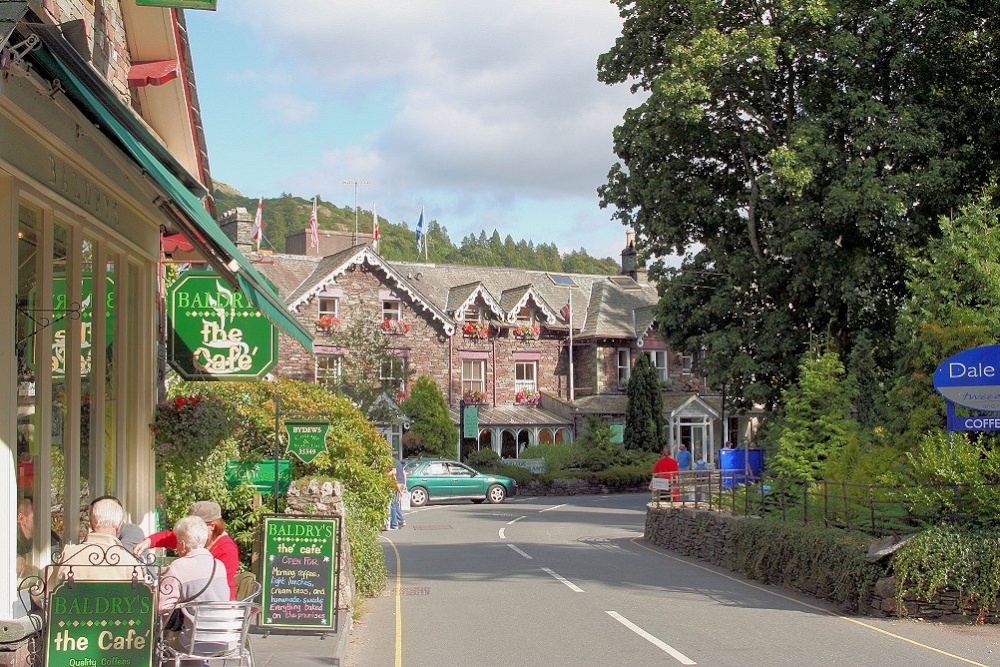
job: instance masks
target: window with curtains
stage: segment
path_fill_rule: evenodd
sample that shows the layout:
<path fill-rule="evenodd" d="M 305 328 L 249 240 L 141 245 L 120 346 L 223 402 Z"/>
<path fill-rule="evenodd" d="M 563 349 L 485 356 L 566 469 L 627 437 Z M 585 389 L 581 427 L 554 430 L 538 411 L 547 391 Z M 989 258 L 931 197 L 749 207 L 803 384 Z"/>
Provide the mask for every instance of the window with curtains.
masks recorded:
<path fill-rule="evenodd" d="M 462 394 L 467 395 L 476 392 L 485 394 L 486 385 L 485 382 L 485 374 L 486 360 L 464 359 L 462 362 Z"/>
<path fill-rule="evenodd" d="M 619 386 L 625 386 L 630 378 L 631 360 L 630 350 L 627 348 L 620 348 L 616 350 L 617 362 L 617 378 Z"/>
<path fill-rule="evenodd" d="M 656 370 L 661 382 L 665 383 L 668 379 L 667 352 L 666 350 L 646 350 L 646 353 L 651 363 Z"/>

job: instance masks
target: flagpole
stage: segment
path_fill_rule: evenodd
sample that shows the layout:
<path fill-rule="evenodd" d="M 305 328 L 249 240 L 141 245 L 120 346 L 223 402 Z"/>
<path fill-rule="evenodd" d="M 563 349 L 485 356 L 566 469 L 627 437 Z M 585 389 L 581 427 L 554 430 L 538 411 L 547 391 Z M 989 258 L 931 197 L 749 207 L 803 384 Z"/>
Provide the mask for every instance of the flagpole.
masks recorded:
<path fill-rule="evenodd" d="M 423 235 L 423 243 L 425 255 L 425 262 L 428 262 L 428 247 L 429 225 L 429 221 L 426 220 L 424 208 L 422 206 L 421 216 L 425 219 L 426 229 Z"/>

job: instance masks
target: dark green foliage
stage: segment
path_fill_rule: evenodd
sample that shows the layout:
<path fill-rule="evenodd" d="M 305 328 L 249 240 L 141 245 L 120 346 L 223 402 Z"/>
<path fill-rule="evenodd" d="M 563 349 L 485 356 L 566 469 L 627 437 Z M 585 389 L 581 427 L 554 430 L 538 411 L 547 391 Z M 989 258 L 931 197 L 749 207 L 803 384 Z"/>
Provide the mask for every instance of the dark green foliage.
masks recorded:
<path fill-rule="evenodd" d="M 657 372 L 645 354 L 640 354 L 632 369 L 627 389 L 627 405 L 623 443 L 625 448 L 648 451 L 659 451 L 664 444 L 662 390 Z"/>
<path fill-rule="evenodd" d="M 351 351 L 343 359 L 339 383 L 333 388 L 348 397 L 375 423 L 386 423 L 395 418 L 382 403 L 376 406 L 377 400 L 385 394 L 398 400 L 398 388 L 405 385 L 409 372 L 408 366 L 399 367 L 400 357 L 395 354 L 390 344 L 390 337 L 383 335 L 379 323 L 357 318 L 344 329 L 327 335 L 327 343 Z M 399 371 L 392 380 L 378 380 L 382 377 L 388 377 L 393 374 L 382 370 L 388 364 L 397 364 L 392 367 Z"/>
<path fill-rule="evenodd" d="M 466 457 L 465 463 L 477 471 L 485 473 L 494 473 L 499 474 L 502 466 L 501 456 L 491 449 L 486 448 L 473 451 Z"/>
<path fill-rule="evenodd" d="M 996 102 L 996 76 L 1000 63 L 994 5 L 923 0 L 887 3 L 798 1 L 786 3 L 615 0 L 624 21 L 622 35 L 597 64 L 600 80 L 649 92 L 614 131 L 616 163 L 600 191 L 602 205 L 615 208 L 614 216 L 637 232 L 639 250 L 651 257 L 688 253 L 679 271 L 662 270 L 659 328 L 677 349 L 705 349 L 710 386 L 726 383 L 741 408 L 757 401 L 769 408 L 797 374 L 797 363 L 817 333 L 832 340 L 835 348 L 849 355 L 857 332 L 866 331 L 877 345 L 891 338 L 905 293 L 906 258 L 938 235 L 937 218 L 952 213 L 995 172 L 1000 156 L 1000 106 Z"/>
<path fill-rule="evenodd" d="M 402 410 L 411 420 L 411 426 L 403 441 L 405 457 L 444 457 L 451 458 L 455 456 L 458 437 L 458 430 L 452 421 L 444 397 L 434 381 L 427 376 L 419 376 L 412 385 L 409 397 L 401 405 Z"/>
<path fill-rule="evenodd" d="M 562 470 L 579 468 L 584 452 L 583 447 L 577 443 L 568 444 L 536 445 L 528 447 L 520 454 L 520 458 L 531 459 L 545 459 L 547 468 L 547 474 L 554 474 Z"/>
<path fill-rule="evenodd" d="M 621 270 L 614 258 L 597 259 L 591 256 L 582 248 L 561 256 L 555 243 L 534 245 L 530 240 L 515 242 L 509 234 L 503 241 L 495 229 L 491 238 L 484 231 L 477 237 L 469 235 L 456 247 L 446 230 L 437 220 L 425 220 L 425 234 L 428 241 L 427 257 L 430 262 L 449 264 L 525 268 L 568 273 L 617 274 Z M 312 201 L 287 194 L 274 198 L 264 198 L 264 230 L 266 239 L 261 248 L 284 253 L 286 234 L 306 230 L 311 212 Z M 424 261 L 424 253 L 417 250 L 415 232 L 419 211 L 415 211 L 411 221 L 395 223 L 379 216 L 380 254 L 390 261 Z M 355 213 L 353 207 L 339 207 L 319 199 L 317 209 L 320 229 L 355 230 Z M 216 207 L 219 214 L 238 206 L 244 207 L 252 214 L 256 211 L 257 199 L 218 188 L 215 192 Z M 361 210 L 357 213 L 359 243 L 367 242 L 372 238 L 373 218 L 371 211 Z"/>
<path fill-rule="evenodd" d="M 762 519 L 733 522 L 728 538 L 726 566 L 749 577 L 766 583 L 784 586 L 813 595 L 832 600 L 854 611 L 863 611 L 871 597 L 877 580 L 885 575 L 886 567 L 883 563 L 867 563 L 866 556 L 872 539 L 866 535 L 839 530 Z"/>
<path fill-rule="evenodd" d="M 535 474 L 523 467 L 508 465 L 501 465 L 497 473 L 512 478 L 517 482 L 519 488 L 523 488 L 529 483 L 536 478 Z"/>

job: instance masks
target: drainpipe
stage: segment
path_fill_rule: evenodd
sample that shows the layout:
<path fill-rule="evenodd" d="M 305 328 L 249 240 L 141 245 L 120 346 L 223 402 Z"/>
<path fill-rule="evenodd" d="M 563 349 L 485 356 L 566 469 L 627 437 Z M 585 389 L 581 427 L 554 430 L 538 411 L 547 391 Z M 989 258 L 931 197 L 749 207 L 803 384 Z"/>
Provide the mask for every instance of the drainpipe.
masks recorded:
<path fill-rule="evenodd" d="M 491 367 L 493 368 L 492 375 L 492 402 L 495 408 L 497 404 L 497 376 L 495 358 L 496 360 L 496 337 L 491 337 Z"/>
<path fill-rule="evenodd" d="M 448 363 L 448 402 L 450 406 L 453 402 L 453 392 L 454 394 L 453 385 L 453 350 L 454 336 L 449 336 Z"/>

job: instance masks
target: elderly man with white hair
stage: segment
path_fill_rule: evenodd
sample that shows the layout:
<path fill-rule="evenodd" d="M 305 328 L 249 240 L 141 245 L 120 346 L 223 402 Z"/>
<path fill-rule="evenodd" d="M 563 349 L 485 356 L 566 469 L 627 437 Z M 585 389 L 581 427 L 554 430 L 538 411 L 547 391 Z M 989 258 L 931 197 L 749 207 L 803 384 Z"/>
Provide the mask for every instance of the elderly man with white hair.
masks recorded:
<path fill-rule="evenodd" d="M 195 515 L 189 515 L 179 520 L 174 527 L 177 543 L 176 550 L 179 556 L 164 572 L 160 582 L 159 612 L 168 614 L 177 604 L 189 602 L 229 602 L 230 594 L 226 568 L 205 546 L 209 538 L 210 528 L 203 519 Z M 168 642 L 185 651 L 190 649 L 193 615 L 186 609 L 182 609 L 185 619 L 181 632 L 168 635 Z"/>
<path fill-rule="evenodd" d="M 75 581 L 104 581 L 145 579 L 146 572 L 134 555 L 116 538 L 125 517 L 123 508 L 116 500 L 108 498 L 96 501 L 90 508 L 89 521 L 91 531 L 83 542 L 66 546 L 56 562 L 50 567 L 45 590 L 49 594 L 71 575 Z M 38 604 L 42 603 L 40 597 L 33 597 Z"/>

